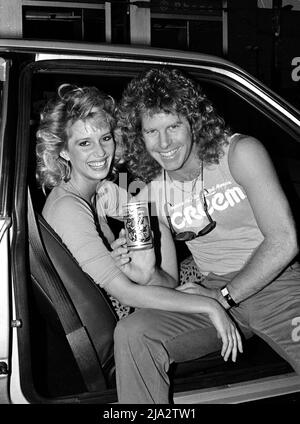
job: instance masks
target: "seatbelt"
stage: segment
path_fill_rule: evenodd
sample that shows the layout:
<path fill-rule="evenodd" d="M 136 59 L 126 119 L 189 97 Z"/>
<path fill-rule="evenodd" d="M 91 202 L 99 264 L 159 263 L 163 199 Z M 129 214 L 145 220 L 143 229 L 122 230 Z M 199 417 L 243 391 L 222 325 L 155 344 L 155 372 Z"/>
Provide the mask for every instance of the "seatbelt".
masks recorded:
<path fill-rule="evenodd" d="M 60 279 L 55 269 L 46 253 L 41 238 L 35 214 L 32 203 L 30 191 L 28 186 L 28 225 L 29 239 L 30 265 L 32 277 L 37 281 L 51 300 L 55 308 L 65 333 L 66 337 L 78 366 L 87 390 L 91 392 L 103 391 L 107 387 L 100 363 L 85 327 L 84 327 L 68 293 Z"/>

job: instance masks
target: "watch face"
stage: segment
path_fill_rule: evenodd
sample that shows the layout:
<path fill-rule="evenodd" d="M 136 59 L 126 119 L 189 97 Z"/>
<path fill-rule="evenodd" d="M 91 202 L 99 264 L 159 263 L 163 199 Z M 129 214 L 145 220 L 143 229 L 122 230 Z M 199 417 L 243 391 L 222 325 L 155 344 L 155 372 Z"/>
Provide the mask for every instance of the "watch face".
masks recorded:
<path fill-rule="evenodd" d="M 227 295 L 228 295 L 228 291 L 226 287 L 225 286 L 222 290 L 221 288 L 221 292 L 224 297 Z"/>

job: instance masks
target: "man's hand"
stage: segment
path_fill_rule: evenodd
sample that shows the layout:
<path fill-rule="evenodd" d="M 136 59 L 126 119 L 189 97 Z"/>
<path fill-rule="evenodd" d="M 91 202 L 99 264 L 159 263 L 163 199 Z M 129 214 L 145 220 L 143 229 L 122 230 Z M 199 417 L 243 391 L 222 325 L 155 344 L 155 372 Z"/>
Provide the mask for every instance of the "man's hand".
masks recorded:
<path fill-rule="evenodd" d="M 119 235 L 119 238 L 110 244 L 112 249 L 111 255 L 115 261 L 117 265 L 128 278 L 135 282 L 139 284 L 146 285 L 150 280 L 155 271 L 155 264 L 156 260 L 154 250 L 153 248 L 149 249 L 141 250 L 133 250 L 129 251 L 127 245 L 125 236 L 125 232 L 122 228 Z"/>
<path fill-rule="evenodd" d="M 189 282 L 184 284 L 177 287 L 176 286 L 176 290 L 192 294 L 196 294 L 212 298 L 216 300 L 222 305 L 224 309 L 229 309 L 230 307 L 227 302 L 222 295 L 220 289 L 212 288 L 207 288 L 201 285 L 202 284 L 193 283 Z"/>

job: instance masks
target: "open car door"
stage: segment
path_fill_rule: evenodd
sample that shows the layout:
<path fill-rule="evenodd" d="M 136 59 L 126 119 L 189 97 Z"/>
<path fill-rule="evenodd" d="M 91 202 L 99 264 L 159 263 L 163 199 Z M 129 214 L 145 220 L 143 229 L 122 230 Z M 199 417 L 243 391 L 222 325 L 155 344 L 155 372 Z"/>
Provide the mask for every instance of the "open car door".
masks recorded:
<path fill-rule="evenodd" d="M 9 359 L 10 345 L 10 325 L 11 321 L 10 300 L 9 259 L 9 229 L 11 225 L 11 218 L 9 204 L 9 161 L 9 157 L 11 153 L 8 141 L 9 136 L 8 107 L 9 74 L 10 70 L 10 61 L 0 57 L 0 265 L 0 359 L 0 403 L 9 403 L 8 387 L 10 370 L 11 366 Z M 12 321 L 13 326 L 15 321 Z"/>

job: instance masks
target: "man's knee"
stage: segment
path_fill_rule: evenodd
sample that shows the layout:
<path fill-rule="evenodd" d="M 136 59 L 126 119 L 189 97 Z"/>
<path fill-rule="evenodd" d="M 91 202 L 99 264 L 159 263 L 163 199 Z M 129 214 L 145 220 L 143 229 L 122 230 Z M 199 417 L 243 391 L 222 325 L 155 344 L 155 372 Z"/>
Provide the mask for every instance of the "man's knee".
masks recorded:
<path fill-rule="evenodd" d="M 119 344 L 123 345 L 128 343 L 131 344 L 137 341 L 142 342 L 143 336 L 148 334 L 152 332 L 152 326 L 151 313 L 147 313 L 138 311 L 123 319 L 118 322 L 114 332 L 114 338 L 115 344 Z"/>
<path fill-rule="evenodd" d="M 131 326 L 127 323 L 127 319 L 129 318 L 125 318 L 118 321 L 118 322 L 114 331 L 114 341 L 115 345 L 120 343 L 123 344 L 126 340 L 132 336 L 130 336 L 131 330 Z"/>

